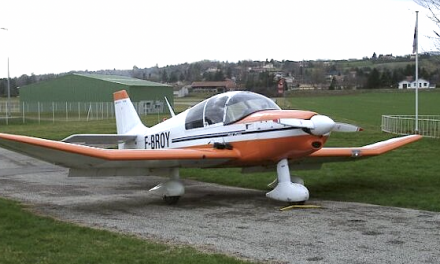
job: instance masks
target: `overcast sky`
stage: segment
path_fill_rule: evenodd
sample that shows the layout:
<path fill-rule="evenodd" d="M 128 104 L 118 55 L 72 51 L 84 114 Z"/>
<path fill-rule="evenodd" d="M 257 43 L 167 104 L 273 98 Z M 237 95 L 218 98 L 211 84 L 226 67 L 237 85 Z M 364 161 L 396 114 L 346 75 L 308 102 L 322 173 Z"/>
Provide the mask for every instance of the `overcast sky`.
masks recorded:
<path fill-rule="evenodd" d="M 411 53 L 415 23 L 415 11 L 419 9 L 419 52 L 434 50 L 430 37 L 436 25 L 427 18 L 428 12 L 410 0 L 251 0 L 157 0 L 153 1 L 145 0 L 104 1 L 96 0 L 55 1 L 39 0 L 1 0 L 0 28 L 8 28 L 0 31 L 0 79 L 7 76 L 7 57 L 10 57 L 10 77 L 17 77 L 23 74 L 38 74 L 67 72 L 73 70 L 130 69 L 135 65 L 140 68 L 195 62 L 203 59 L 234 62 L 241 60 L 284 60 L 344 59 L 370 57 L 373 53 L 403 55 Z"/>

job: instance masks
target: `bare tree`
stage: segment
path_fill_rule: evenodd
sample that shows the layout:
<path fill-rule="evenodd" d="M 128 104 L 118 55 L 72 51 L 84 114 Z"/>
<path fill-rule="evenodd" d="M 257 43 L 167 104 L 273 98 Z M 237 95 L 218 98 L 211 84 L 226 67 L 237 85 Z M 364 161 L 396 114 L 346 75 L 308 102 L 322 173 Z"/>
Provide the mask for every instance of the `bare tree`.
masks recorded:
<path fill-rule="evenodd" d="M 440 30 L 440 0 L 414 0 L 414 2 L 430 11 L 430 15 L 428 16 L 437 26 Z M 440 50 L 440 31 L 437 31 L 433 30 L 433 32 L 435 36 L 430 38 L 434 39 L 434 43 L 437 49 Z"/>

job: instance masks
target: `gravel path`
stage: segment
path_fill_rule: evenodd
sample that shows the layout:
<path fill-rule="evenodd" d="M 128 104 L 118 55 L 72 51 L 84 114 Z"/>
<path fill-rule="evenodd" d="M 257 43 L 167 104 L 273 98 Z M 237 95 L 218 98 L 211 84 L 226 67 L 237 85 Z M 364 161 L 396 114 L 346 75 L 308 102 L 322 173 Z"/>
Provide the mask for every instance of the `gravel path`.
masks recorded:
<path fill-rule="evenodd" d="M 50 165 L 0 148 L 0 196 L 7 197 L 30 204 L 39 212 L 67 221 L 87 226 L 96 227 L 169 243 L 190 245 L 202 250 L 219 252 L 251 260 L 280 263 L 440 263 L 440 213 L 361 204 L 313 200 L 309 203 L 321 205 L 323 209 L 292 210 L 282 212 L 278 210 L 282 205 L 265 198 L 264 192 L 185 180 L 186 194 L 176 206 L 166 206 L 156 194 L 146 191 L 166 179 L 156 177 L 68 178 L 66 169 Z"/>

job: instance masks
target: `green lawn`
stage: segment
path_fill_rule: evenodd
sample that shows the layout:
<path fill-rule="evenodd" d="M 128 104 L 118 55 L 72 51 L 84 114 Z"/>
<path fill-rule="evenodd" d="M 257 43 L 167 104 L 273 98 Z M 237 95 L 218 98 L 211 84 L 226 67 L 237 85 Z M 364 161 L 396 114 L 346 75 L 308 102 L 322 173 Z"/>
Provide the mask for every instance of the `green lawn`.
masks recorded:
<path fill-rule="evenodd" d="M 202 253 L 190 247 L 166 245 L 130 236 L 126 236 L 106 231 L 82 227 L 58 221 L 45 217 L 37 216 L 29 212 L 18 203 L 0 198 L 0 264 L 33 263 L 55 264 L 64 263 L 103 263 L 107 264 L 114 263 L 211 263 L 246 263 L 223 255 Z"/>
<path fill-rule="evenodd" d="M 414 92 L 404 91 L 393 91 L 389 90 L 381 92 L 362 93 L 349 95 L 335 96 L 306 97 L 294 98 L 289 98 L 289 107 L 294 108 L 311 110 L 328 115 L 339 121 L 358 122 L 358 124 L 372 130 L 380 130 L 381 116 L 385 114 L 394 115 L 414 115 L 415 111 L 415 96 Z M 440 89 L 428 91 L 419 91 L 419 115 L 440 115 Z"/>

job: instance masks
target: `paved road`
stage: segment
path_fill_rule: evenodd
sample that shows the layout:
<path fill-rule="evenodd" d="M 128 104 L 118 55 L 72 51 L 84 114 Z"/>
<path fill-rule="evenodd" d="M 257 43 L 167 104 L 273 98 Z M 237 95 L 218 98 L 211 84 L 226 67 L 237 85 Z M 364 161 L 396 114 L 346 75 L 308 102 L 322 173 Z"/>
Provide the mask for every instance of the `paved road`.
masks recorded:
<path fill-rule="evenodd" d="M 322 205 L 324 209 L 295 210 L 279 212 L 280 204 L 266 199 L 263 192 L 259 191 L 228 187 L 191 181 L 185 181 L 187 193 L 176 206 L 166 206 L 157 195 L 146 191 L 165 179 L 158 177 L 67 178 L 67 169 L 61 168 L 4 150 L 0 148 L 0 195 L 33 205 L 36 211 L 63 220 L 125 233 L 169 243 L 190 245 L 203 250 L 219 252 L 243 258 L 265 262 L 288 263 L 440 263 L 440 213 L 349 203 L 321 201 L 314 201 L 310 203 Z"/>

